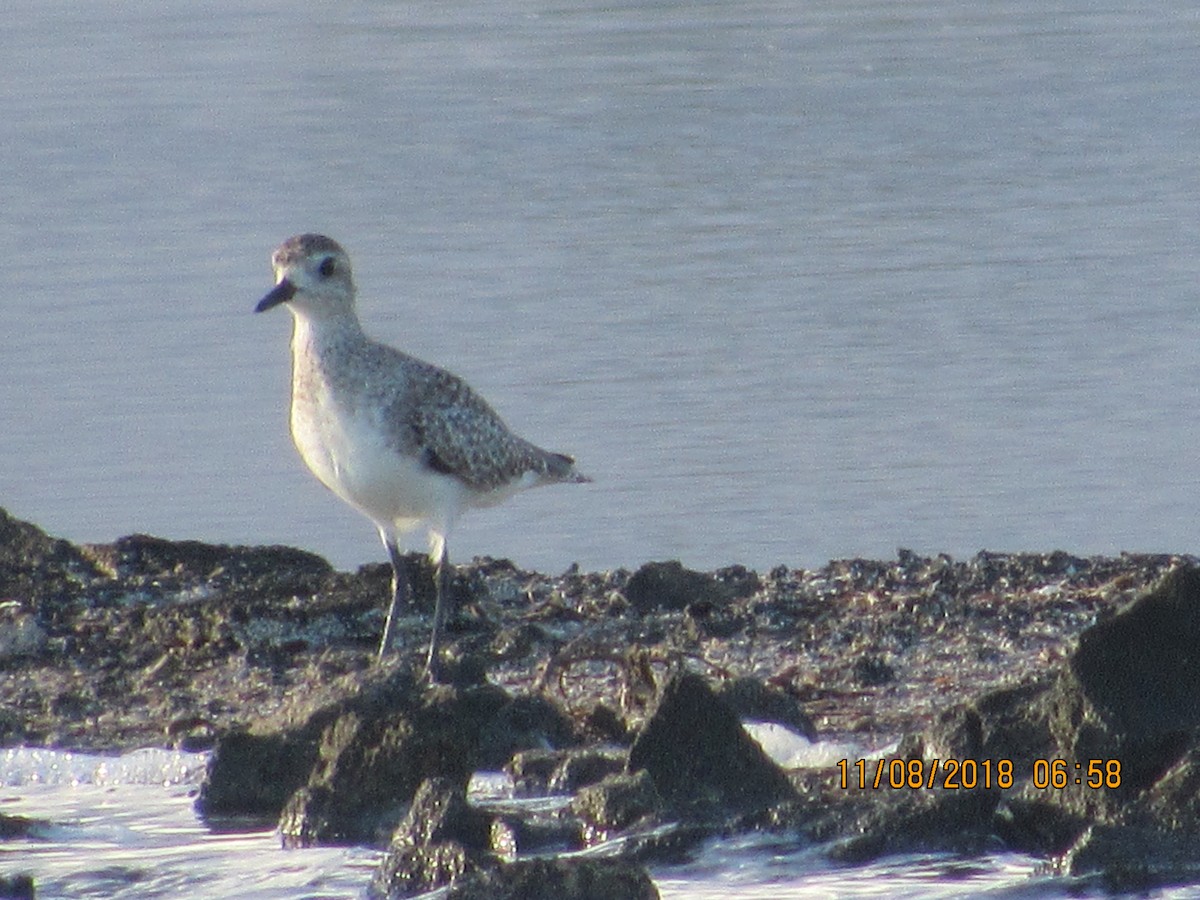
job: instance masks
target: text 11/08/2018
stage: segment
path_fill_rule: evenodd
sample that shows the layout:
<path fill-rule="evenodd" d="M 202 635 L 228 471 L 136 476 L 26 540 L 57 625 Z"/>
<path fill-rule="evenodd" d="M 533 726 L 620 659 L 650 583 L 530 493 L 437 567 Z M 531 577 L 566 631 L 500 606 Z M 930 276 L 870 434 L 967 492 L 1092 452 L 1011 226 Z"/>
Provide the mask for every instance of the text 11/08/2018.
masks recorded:
<path fill-rule="evenodd" d="M 838 760 L 840 788 L 912 790 L 941 788 L 946 790 L 1007 789 L 1015 785 L 1016 767 L 1013 761 L 1008 759 L 881 759 Z M 1086 762 L 1072 763 L 1063 759 L 1038 759 L 1033 761 L 1031 779 L 1034 788 L 1061 790 L 1073 785 L 1096 789 L 1115 789 L 1121 786 L 1121 762 L 1117 759 L 1093 759 Z"/>

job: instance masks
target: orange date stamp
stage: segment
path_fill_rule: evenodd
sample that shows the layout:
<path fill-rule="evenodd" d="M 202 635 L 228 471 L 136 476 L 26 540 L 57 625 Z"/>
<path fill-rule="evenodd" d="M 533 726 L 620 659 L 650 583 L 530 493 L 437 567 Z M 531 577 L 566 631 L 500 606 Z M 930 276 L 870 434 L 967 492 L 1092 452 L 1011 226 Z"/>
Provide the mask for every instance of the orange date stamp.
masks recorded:
<path fill-rule="evenodd" d="M 926 759 L 881 758 L 837 761 L 840 788 L 907 790 L 970 790 L 1013 787 L 1017 776 L 1016 766 L 1011 759 Z M 1097 789 L 1115 789 L 1121 787 L 1121 763 L 1119 759 L 1092 759 L 1073 763 L 1064 759 L 1035 759 L 1029 776 L 1033 787 L 1039 790 L 1061 790 L 1073 785 Z"/>

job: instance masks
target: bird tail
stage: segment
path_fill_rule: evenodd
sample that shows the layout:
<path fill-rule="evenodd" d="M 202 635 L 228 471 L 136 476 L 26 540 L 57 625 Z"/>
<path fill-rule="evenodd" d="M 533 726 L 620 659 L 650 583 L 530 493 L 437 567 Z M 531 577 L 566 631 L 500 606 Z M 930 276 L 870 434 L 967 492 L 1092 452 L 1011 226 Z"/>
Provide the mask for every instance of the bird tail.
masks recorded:
<path fill-rule="evenodd" d="M 587 483 L 592 482 L 592 478 L 576 470 L 574 458 L 568 455 L 559 453 L 547 453 L 547 466 L 548 474 L 557 481 L 573 483 Z"/>

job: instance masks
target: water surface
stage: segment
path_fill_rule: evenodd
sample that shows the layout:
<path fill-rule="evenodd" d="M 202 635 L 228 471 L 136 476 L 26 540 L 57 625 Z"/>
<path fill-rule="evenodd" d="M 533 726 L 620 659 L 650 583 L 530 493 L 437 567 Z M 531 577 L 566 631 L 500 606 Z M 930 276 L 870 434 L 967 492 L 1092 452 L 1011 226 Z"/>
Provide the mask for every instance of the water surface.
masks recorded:
<path fill-rule="evenodd" d="M 467 377 L 523 435 L 576 455 L 596 484 L 539 491 L 465 520 L 450 546 L 454 557 L 491 554 L 549 571 L 679 557 L 691 565 L 816 565 L 831 557 L 994 550 L 1194 551 L 1200 479 L 1198 401 L 1200 180 L 1196 179 L 1200 16 L 1192 2 L 845 0 L 601 4 L 359 2 L 310 11 L 277 1 L 17 0 L 0 35 L 0 118 L 6 289 L 0 295 L 0 505 L 72 540 L 106 540 L 137 530 L 171 537 L 305 546 L 346 567 L 383 558 L 372 529 L 304 472 L 286 433 L 288 315 L 249 312 L 270 284 L 267 255 L 282 238 L 304 229 L 329 232 L 352 252 L 368 330 Z"/>

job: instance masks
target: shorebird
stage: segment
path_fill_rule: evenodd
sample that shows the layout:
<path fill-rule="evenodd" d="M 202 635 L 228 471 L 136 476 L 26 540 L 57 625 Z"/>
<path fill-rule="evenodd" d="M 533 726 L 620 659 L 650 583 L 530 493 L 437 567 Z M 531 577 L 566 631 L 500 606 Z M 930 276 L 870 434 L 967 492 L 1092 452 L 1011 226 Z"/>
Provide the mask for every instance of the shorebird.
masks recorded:
<path fill-rule="evenodd" d="M 336 241 L 318 234 L 303 234 L 286 239 L 271 256 L 276 286 L 255 306 L 258 313 L 285 303 L 293 316 L 290 432 L 306 465 L 328 489 L 375 523 L 393 570 L 392 595 L 379 648 L 380 661 L 390 649 L 399 609 L 409 602 L 410 586 L 401 566 L 400 541 L 424 526 L 434 570 L 436 603 L 425 671 L 432 682 L 439 679 L 439 643 L 446 614 L 447 538 L 456 520 L 467 508 L 491 506 L 524 489 L 552 483 L 591 481 L 576 469 L 572 457 L 542 449 L 512 433 L 493 409 L 458 376 L 367 337 L 354 310 L 356 293 L 349 257 Z"/>

